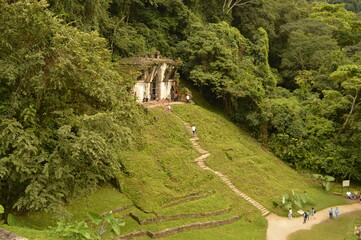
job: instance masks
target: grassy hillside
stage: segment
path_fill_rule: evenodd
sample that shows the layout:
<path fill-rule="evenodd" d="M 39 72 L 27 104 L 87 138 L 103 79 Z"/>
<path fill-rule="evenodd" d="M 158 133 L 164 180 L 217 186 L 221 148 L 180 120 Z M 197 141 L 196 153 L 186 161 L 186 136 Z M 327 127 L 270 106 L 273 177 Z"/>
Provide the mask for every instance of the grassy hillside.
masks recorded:
<path fill-rule="evenodd" d="M 337 198 L 330 198 L 330 195 L 322 190 L 317 183 L 305 175 L 302 175 L 293 170 L 288 166 L 263 147 L 254 139 L 216 111 L 207 110 L 203 107 L 195 105 L 174 106 L 174 112 L 186 121 L 197 126 L 197 135 L 200 139 L 199 144 L 210 152 L 211 156 L 205 161 L 210 167 L 227 175 L 230 179 L 239 189 L 258 201 L 271 210 L 279 214 L 285 214 L 285 211 L 281 211 L 273 208 L 272 201 L 280 202 L 282 193 L 290 193 L 292 189 L 299 193 L 307 192 L 311 197 L 316 208 L 323 208 L 329 205 L 338 204 L 344 200 Z"/>
<path fill-rule="evenodd" d="M 119 184 L 122 194 L 108 184 L 91 195 L 72 201 L 66 209 L 73 214 L 71 220 L 85 218 L 88 211 L 102 212 L 131 204 L 135 206 L 116 214 L 120 217 L 132 212 L 141 219 L 153 218 L 160 215 L 172 215 L 182 213 L 207 213 L 220 210 L 230 210 L 227 212 L 216 216 L 200 218 L 187 218 L 164 222 L 156 224 L 140 225 L 131 217 L 125 216 L 126 226 L 121 230 L 125 233 L 141 230 L 148 230 L 154 232 L 158 232 L 163 229 L 199 222 L 203 222 L 226 219 L 236 215 L 240 215 L 240 220 L 228 225 L 215 228 L 188 231 L 167 237 L 164 239 L 221 239 L 230 239 L 250 240 L 265 239 L 267 226 L 266 221 L 258 210 L 242 198 L 234 194 L 216 175 L 209 171 L 202 170 L 193 160 L 200 155 L 189 142 L 190 134 L 183 124 L 182 120 L 196 125 L 199 139 L 199 144 L 212 154 L 206 160 L 207 165 L 227 176 L 237 188 L 244 192 L 265 206 L 270 210 L 282 215 L 286 214 L 285 210 L 273 208 L 272 201 L 280 202 L 282 193 L 289 193 L 292 189 L 300 193 L 306 190 L 312 198 L 316 209 L 343 203 L 342 198 L 335 198 L 326 193 L 307 177 L 297 173 L 265 149 L 256 141 L 218 112 L 196 105 L 187 104 L 174 106 L 172 112 L 167 112 L 162 108 L 150 109 L 148 124 L 144 132 L 143 144 L 136 149 L 123 153 L 119 158 L 123 166 L 123 173 L 119 175 Z M 54 222 L 49 214 L 37 213 L 19 218 L 30 227 L 36 229 L 45 229 Z M 21 235 L 35 240 L 49 239 L 46 232 L 9 228 Z M 189 196 L 201 196 L 201 197 L 169 206 L 166 204 L 189 198 Z M 147 236 L 138 239 L 149 239 Z"/>
<path fill-rule="evenodd" d="M 219 230 L 224 228 L 224 239 L 251 239 L 249 233 L 256 239 L 265 239 L 266 222 L 257 210 L 244 200 L 237 197 L 230 189 L 226 188 L 223 182 L 215 175 L 200 168 L 193 160 L 199 156 L 188 139 L 191 137 L 181 121 L 172 113 L 166 112 L 162 107 L 150 110 L 151 120 L 144 134 L 145 147 L 141 150 L 136 150 L 123 154 L 123 165 L 128 173 L 120 177 L 121 189 L 129 198 L 133 200 L 134 204 L 143 210 L 154 211 L 161 215 L 168 215 L 180 213 L 199 212 L 209 212 L 233 207 L 231 211 L 225 215 L 196 220 L 192 219 L 179 220 L 150 226 L 139 226 L 128 218 L 128 223 L 125 227 L 125 231 L 129 232 L 135 229 L 148 229 L 154 231 L 158 231 L 165 228 L 188 224 L 199 221 L 200 222 L 223 219 L 235 215 L 241 215 L 242 220 L 227 226 L 213 229 L 192 231 L 169 237 L 169 239 L 191 239 L 190 235 L 196 238 L 203 236 L 209 239 L 219 239 Z M 212 191 L 210 196 L 197 200 L 167 208 L 161 207 L 176 197 L 181 198 L 186 195 L 197 192 L 207 192 Z M 239 229 L 245 231 L 253 229 L 243 236 L 245 237 L 239 238 Z M 136 214 L 142 214 L 137 209 Z"/>

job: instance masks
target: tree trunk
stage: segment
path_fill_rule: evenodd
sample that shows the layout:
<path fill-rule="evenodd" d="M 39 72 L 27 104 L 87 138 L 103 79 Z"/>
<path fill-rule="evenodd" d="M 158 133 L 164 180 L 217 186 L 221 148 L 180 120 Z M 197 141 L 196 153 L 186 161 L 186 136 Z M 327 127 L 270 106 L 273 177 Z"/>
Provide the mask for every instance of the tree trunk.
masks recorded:
<path fill-rule="evenodd" d="M 356 89 L 356 93 L 354 97 L 352 96 L 351 96 L 353 100 L 352 103 L 351 108 L 348 115 L 339 132 L 338 136 L 340 136 L 341 133 L 345 130 L 348 125 L 350 121 L 350 119 L 354 111 L 356 106 L 360 104 L 358 103 L 357 102 L 357 101 L 360 89 Z"/>
<path fill-rule="evenodd" d="M 263 146 L 268 147 L 268 129 L 269 121 L 265 121 L 263 122 L 262 122 L 259 129 L 260 131 L 260 138 L 262 145 L 265 145 Z"/>

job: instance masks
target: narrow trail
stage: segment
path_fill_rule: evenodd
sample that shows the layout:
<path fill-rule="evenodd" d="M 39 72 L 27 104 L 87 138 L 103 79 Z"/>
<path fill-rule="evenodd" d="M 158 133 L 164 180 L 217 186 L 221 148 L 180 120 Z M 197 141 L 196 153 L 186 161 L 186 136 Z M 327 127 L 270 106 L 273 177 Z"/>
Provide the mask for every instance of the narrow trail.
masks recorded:
<path fill-rule="evenodd" d="M 242 192 L 229 180 L 227 176 L 223 175 L 221 172 L 214 170 L 206 165 L 205 163 L 205 159 L 211 155 L 209 152 L 201 148 L 197 141 L 200 140 L 196 137 L 191 137 L 190 140 L 192 144 L 198 152 L 202 154 L 201 156 L 195 159 L 195 160 L 202 169 L 211 171 L 212 172 L 219 176 L 222 181 L 235 193 L 239 196 L 243 198 L 250 203 L 255 207 L 261 211 L 262 215 L 263 216 L 267 215 L 269 212 L 265 207 L 250 197 L 246 194 Z M 191 132 L 192 132 L 190 124 L 185 122 L 182 120 L 186 128 Z"/>
<path fill-rule="evenodd" d="M 310 229 L 315 225 L 325 221 L 337 221 L 335 220 L 329 220 L 328 209 L 330 208 L 317 211 L 315 215 L 316 219 L 312 219 L 311 215 L 310 218 L 304 225 L 303 223 L 303 216 L 291 219 L 285 217 L 281 217 L 274 214 L 271 214 L 268 216 L 266 218 L 268 222 L 267 236 L 267 240 L 287 240 L 288 236 L 293 233 L 300 230 L 305 230 Z M 361 211 L 361 203 L 357 203 L 348 205 L 337 206 L 339 208 L 340 212 L 340 218 L 342 218 L 342 215 L 348 213 L 355 211 Z M 335 206 L 333 208 L 334 210 L 336 206 Z"/>

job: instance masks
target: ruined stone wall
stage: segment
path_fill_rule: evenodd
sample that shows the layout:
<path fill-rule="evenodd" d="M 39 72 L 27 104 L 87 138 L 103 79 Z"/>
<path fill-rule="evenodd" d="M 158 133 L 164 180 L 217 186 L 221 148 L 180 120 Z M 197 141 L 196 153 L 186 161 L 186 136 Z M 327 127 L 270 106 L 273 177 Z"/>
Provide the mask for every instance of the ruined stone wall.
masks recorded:
<path fill-rule="evenodd" d="M 205 222 L 201 223 L 195 223 L 172 228 L 168 228 L 155 233 L 154 233 L 150 231 L 143 230 L 130 233 L 115 238 L 116 240 L 127 239 L 133 239 L 133 238 L 147 235 L 153 239 L 160 238 L 178 233 L 190 230 L 202 229 L 207 228 L 220 226 L 232 223 L 240 219 L 241 218 L 237 215 L 227 219 L 222 220 Z"/>
<path fill-rule="evenodd" d="M 143 74 L 138 78 L 138 82 L 134 85 L 133 91 L 137 101 L 141 102 L 145 98 L 151 99 L 152 91 L 153 87 L 153 83 L 156 82 L 156 93 L 158 100 L 166 99 L 171 97 L 171 89 L 176 89 L 176 82 L 174 78 L 177 68 L 175 61 L 168 59 L 141 57 L 135 57 L 123 61 L 123 66 L 128 66 L 125 68 L 133 69 L 137 69 Z"/>

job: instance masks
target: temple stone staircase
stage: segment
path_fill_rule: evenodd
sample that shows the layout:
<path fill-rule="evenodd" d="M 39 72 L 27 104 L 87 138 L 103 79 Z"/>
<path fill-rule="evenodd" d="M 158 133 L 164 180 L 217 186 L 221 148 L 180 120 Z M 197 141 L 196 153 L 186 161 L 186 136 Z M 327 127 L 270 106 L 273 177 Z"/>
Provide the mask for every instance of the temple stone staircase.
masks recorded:
<path fill-rule="evenodd" d="M 270 213 L 264 206 L 253 199 L 246 194 L 242 192 L 238 189 L 235 186 L 228 178 L 228 177 L 224 175 L 220 172 L 212 169 L 205 164 L 205 159 L 211 155 L 209 152 L 201 148 L 199 144 L 197 143 L 198 139 L 197 137 L 191 137 L 190 140 L 192 144 L 199 153 L 202 154 L 201 156 L 195 159 L 195 160 L 202 169 L 211 171 L 212 172 L 219 176 L 222 181 L 235 193 L 246 200 L 254 206 L 261 211 L 263 217 Z M 192 132 L 190 124 L 185 122 L 182 120 L 185 126 L 188 130 L 188 131 Z"/>

